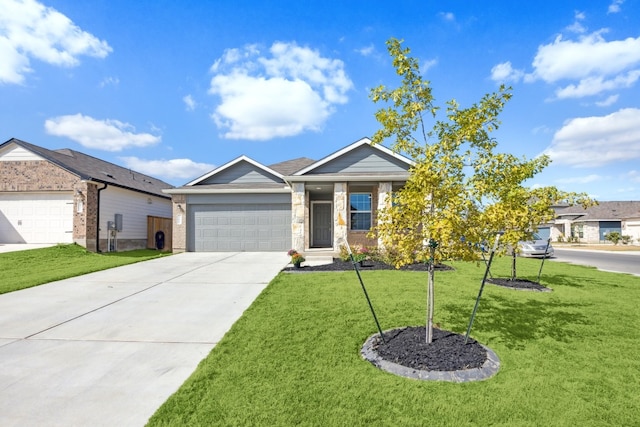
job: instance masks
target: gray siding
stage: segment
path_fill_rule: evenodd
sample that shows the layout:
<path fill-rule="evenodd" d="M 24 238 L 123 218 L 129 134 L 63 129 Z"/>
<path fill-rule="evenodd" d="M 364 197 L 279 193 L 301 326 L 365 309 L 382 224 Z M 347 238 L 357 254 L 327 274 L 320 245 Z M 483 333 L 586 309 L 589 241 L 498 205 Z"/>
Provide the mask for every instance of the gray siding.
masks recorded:
<path fill-rule="evenodd" d="M 236 204 L 241 203 L 248 204 L 255 203 L 259 204 L 268 203 L 280 203 L 291 204 L 291 193 L 282 193 L 280 194 L 201 194 L 187 195 L 187 204 L 191 205 L 196 204 Z"/>
<path fill-rule="evenodd" d="M 406 163 L 394 157 L 380 151 L 367 145 L 363 145 L 311 171 L 310 174 L 328 174 L 351 173 L 393 173 L 406 172 L 410 166 Z"/>
<path fill-rule="evenodd" d="M 239 184 L 262 183 L 284 183 L 283 180 L 247 162 L 242 161 L 216 174 L 197 184 L 197 185 L 216 184 Z"/>

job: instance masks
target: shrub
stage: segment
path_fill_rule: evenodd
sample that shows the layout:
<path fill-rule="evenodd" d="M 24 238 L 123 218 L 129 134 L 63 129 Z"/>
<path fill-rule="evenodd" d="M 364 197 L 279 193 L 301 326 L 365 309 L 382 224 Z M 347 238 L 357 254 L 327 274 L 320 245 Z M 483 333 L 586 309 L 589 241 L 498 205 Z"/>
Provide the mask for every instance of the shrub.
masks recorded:
<path fill-rule="evenodd" d="M 622 239 L 622 237 L 620 233 L 615 231 L 609 233 L 605 236 L 605 240 L 611 241 L 614 245 L 617 245 Z"/>

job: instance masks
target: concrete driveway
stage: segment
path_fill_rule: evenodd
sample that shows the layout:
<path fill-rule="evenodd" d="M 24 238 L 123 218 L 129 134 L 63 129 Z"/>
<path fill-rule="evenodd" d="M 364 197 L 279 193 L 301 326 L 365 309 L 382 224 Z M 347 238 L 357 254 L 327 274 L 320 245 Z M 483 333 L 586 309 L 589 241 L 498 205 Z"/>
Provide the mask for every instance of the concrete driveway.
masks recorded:
<path fill-rule="evenodd" d="M 0 426 L 97 426 L 143 426 L 155 411 L 186 379 L 266 286 L 289 261 L 285 253 L 183 253 L 56 282 L 0 296 Z"/>

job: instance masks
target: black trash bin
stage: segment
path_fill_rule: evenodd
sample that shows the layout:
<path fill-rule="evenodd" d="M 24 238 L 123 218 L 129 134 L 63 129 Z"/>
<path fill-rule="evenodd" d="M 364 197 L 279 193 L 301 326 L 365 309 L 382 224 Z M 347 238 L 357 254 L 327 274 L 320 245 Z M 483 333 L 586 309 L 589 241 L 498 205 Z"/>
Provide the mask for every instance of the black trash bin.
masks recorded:
<path fill-rule="evenodd" d="M 161 250 L 164 248 L 165 242 L 165 235 L 163 231 L 157 231 L 155 234 L 155 247 L 157 250 Z"/>

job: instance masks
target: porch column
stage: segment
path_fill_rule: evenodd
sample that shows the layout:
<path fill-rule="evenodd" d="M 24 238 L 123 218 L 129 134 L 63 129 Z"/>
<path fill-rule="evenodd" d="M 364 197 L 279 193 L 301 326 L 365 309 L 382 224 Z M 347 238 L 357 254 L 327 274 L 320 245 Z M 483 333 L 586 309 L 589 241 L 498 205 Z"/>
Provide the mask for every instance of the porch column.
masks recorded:
<path fill-rule="evenodd" d="M 342 183 L 334 183 L 334 223 L 333 247 L 336 251 L 341 247 L 339 246 L 346 244 L 348 228 L 348 202 L 347 197 L 348 187 L 346 182 Z"/>
<path fill-rule="evenodd" d="M 303 251 L 305 248 L 305 184 L 296 182 L 292 184 L 292 221 L 291 225 L 292 229 L 292 249 L 299 251 Z"/>
<path fill-rule="evenodd" d="M 377 212 L 391 206 L 392 200 L 392 182 L 380 182 L 378 186 L 378 200 L 376 214 L 376 224 L 379 220 Z M 379 236 L 377 243 L 379 248 L 383 248 L 383 244 L 382 240 Z"/>

